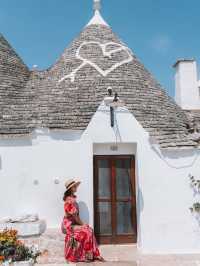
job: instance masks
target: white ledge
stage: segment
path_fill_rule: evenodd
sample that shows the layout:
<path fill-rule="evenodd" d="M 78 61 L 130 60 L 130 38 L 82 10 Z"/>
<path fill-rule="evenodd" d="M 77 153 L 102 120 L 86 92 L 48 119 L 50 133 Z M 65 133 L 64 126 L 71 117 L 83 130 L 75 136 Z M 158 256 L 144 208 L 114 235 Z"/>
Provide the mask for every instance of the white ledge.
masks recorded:
<path fill-rule="evenodd" d="M 37 236 L 41 235 L 45 232 L 46 228 L 46 221 L 44 220 L 39 220 L 34 222 L 30 222 L 22 223 L 24 222 L 10 223 L 0 223 L 0 230 L 11 229 L 17 230 L 19 236 L 22 237 L 26 237 Z"/>

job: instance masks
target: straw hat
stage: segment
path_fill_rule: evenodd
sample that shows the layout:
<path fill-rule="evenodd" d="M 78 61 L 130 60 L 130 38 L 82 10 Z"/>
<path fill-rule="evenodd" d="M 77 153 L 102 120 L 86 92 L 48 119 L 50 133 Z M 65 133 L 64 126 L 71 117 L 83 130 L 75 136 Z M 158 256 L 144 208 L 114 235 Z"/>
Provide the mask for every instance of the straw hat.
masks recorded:
<path fill-rule="evenodd" d="M 74 178 L 67 180 L 65 184 L 65 186 L 67 191 L 73 187 L 73 186 L 77 186 L 78 187 L 79 186 L 81 182 L 78 180 Z"/>

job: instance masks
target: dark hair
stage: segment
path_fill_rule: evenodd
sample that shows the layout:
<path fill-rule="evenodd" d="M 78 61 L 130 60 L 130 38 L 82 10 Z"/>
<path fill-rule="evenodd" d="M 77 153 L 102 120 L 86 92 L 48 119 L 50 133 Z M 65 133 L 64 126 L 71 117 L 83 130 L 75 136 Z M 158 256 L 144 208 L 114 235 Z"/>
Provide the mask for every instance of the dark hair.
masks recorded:
<path fill-rule="evenodd" d="M 67 189 L 69 190 L 66 190 L 63 197 L 63 201 L 65 201 L 67 197 L 72 196 L 72 189 Z"/>

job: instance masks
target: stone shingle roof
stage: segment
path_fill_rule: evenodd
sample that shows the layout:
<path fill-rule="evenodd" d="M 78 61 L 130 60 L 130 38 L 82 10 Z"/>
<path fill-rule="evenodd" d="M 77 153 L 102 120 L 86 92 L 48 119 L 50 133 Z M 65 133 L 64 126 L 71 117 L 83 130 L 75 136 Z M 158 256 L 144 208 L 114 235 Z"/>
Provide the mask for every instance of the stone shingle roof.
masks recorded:
<path fill-rule="evenodd" d="M 191 132 L 196 131 L 200 132 L 200 110 L 185 110 L 185 112 L 188 118 L 190 124 L 190 128 Z"/>
<path fill-rule="evenodd" d="M 0 120 L 0 134 L 22 134 L 30 132 L 33 128 L 40 127 L 55 129 L 79 129 L 84 130 L 87 126 L 98 107 L 107 93 L 107 87 L 110 86 L 116 91 L 125 102 L 127 107 L 141 124 L 157 141 L 163 148 L 178 147 L 195 146 L 196 144 L 191 138 L 188 132 L 189 121 L 186 115 L 166 93 L 130 50 L 126 46 L 113 32 L 110 27 L 103 25 L 92 25 L 86 27 L 81 33 L 64 52 L 59 60 L 50 69 L 43 71 L 34 71 L 30 72 L 4 39 L 1 36 L 0 43 L 0 54 L 3 55 L 0 60 L 0 77 L 3 76 L 3 83 L 0 78 L 0 93 L 4 98 L 0 102 L 0 109 L 5 115 Z"/>
<path fill-rule="evenodd" d="M 26 84 L 30 76 L 30 72 L 23 62 L 2 35 L 0 33 L 0 134 L 4 135 L 4 134 L 8 135 L 13 134 L 17 135 L 26 134 L 30 132 L 33 128 L 31 119 L 33 115 L 32 110 L 32 100 L 34 96 L 30 88 L 26 87 Z"/>

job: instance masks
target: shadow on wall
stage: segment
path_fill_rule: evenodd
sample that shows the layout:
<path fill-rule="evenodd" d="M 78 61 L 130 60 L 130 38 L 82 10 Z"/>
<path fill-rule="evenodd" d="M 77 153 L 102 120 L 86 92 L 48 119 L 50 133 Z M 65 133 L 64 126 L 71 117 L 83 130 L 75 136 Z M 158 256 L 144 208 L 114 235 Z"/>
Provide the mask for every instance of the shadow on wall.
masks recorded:
<path fill-rule="evenodd" d="M 187 149 L 167 150 L 161 150 L 158 145 L 152 145 L 151 149 L 157 154 L 159 158 L 165 162 L 170 168 L 178 169 L 182 169 L 186 168 L 191 167 L 200 159 L 200 150 L 193 148 L 195 149 Z M 184 160 L 180 163 L 174 162 L 174 164 L 172 160 L 177 160 L 179 159 Z"/>
<path fill-rule="evenodd" d="M 23 146 L 21 147 L 26 146 L 31 146 L 32 144 L 32 140 L 27 138 L 25 139 L 11 139 L 13 140 L 8 139 L 0 140 L 0 146 L 5 147 L 14 147 Z"/>
<path fill-rule="evenodd" d="M 80 140 L 82 136 L 83 132 L 82 130 L 70 130 L 66 131 L 50 131 L 49 133 L 49 137 L 50 135 L 51 139 L 63 141 L 71 141 Z"/>
<path fill-rule="evenodd" d="M 34 131 L 29 135 L 26 136 L 22 138 L 4 139 L 0 139 L 0 146 L 5 147 L 15 147 L 31 146 L 33 145 L 33 141 L 38 140 L 36 139 L 42 136 L 42 137 L 46 137 L 57 141 L 71 141 L 80 140 L 83 133 L 83 131 L 81 130 L 71 130 L 53 131 L 45 128 L 45 129 L 40 130 L 41 132 L 37 133 L 39 132 Z"/>
<path fill-rule="evenodd" d="M 140 188 L 138 188 L 137 198 L 136 203 L 137 201 L 137 227 L 138 231 L 137 233 L 138 237 L 138 241 L 136 242 L 141 243 L 141 238 L 140 240 L 141 234 L 141 222 L 140 224 L 141 217 L 140 217 L 142 212 L 144 208 L 144 201 L 142 192 Z"/>
<path fill-rule="evenodd" d="M 82 202 L 82 201 L 77 204 L 79 204 L 80 216 L 84 223 L 85 223 L 89 224 L 89 211 L 87 205 L 86 206 L 85 202 Z"/>
<path fill-rule="evenodd" d="M 195 149 L 187 149 L 189 150 L 185 149 L 186 150 L 182 149 L 179 149 L 178 151 L 178 149 L 174 151 L 175 150 L 163 150 L 162 153 L 163 157 L 168 158 L 174 159 L 185 158 L 197 155 L 200 155 L 200 151 L 194 148 Z"/>

